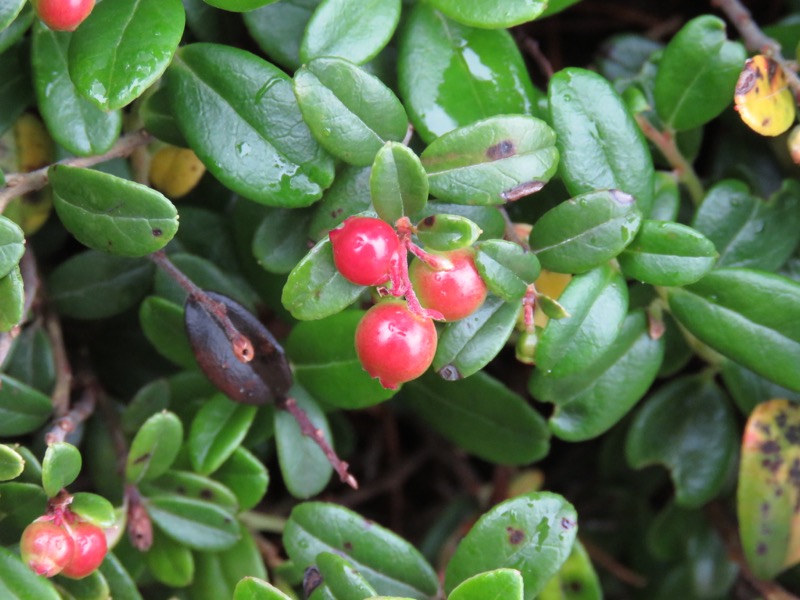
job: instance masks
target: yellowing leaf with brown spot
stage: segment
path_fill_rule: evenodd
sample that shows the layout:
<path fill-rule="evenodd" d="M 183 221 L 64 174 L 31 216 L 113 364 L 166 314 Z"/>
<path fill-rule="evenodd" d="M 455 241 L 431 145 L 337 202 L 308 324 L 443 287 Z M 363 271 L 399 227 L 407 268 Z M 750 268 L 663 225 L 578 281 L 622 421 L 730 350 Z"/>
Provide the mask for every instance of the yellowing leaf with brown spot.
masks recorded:
<path fill-rule="evenodd" d="M 763 136 L 777 136 L 788 130 L 795 120 L 796 106 L 794 98 L 788 87 L 786 76 L 779 64 L 772 59 L 762 55 L 756 55 L 746 61 L 737 83 L 734 96 L 735 107 L 743 121 L 752 129 Z"/>

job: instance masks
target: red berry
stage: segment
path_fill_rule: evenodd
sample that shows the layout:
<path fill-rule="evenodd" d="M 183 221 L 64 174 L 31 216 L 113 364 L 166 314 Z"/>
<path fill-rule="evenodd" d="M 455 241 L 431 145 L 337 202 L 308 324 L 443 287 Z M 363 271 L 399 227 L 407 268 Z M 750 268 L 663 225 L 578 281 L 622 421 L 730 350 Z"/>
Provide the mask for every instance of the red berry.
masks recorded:
<path fill-rule="evenodd" d="M 415 291 L 423 307 L 439 311 L 447 321 L 459 320 L 471 314 L 481 306 L 487 294 L 487 287 L 475 267 L 474 254 L 470 249 L 462 249 L 440 255 L 450 260 L 454 268 L 447 270 L 435 270 L 418 258 L 414 259 L 409 268 L 409 275 Z"/>
<path fill-rule="evenodd" d="M 71 532 L 74 543 L 74 552 L 71 559 L 62 570 L 61 574 L 71 578 L 78 579 L 87 576 L 100 566 L 104 559 L 108 549 L 105 534 L 101 528 L 91 523 L 85 522 L 79 522 L 71 526 Z"/>
<path fill-rule="evenodd" d="M 333 251 L 334 262 L 339 272 L 348 280 L 359 285 L 372 286 L 384 284 L 388 281 L 392 261 L 398 260 L 398 251 L 400 244 L 397 234 L 389 224 L 377 218 L 365 217 L 350 217 L 344 221 L 342 225 L 329 233 Z"/>
<path fill-rule="evenodd" d="M 378 378 L 382 386 L 389 389 L 396 389 L 399 384 L 415 379 L 425 372 L 433 360 L 437 343 L 436 329 L 431 319 L 413 314 L 404 301 L 388 300 L 375 305 L 364 315 L 356 330 L 355 345 L 358 356 L 364 369 L 373 377 Z"/>
<path fill-rule="evenodd" d="M 63 527 L 55 525 L 53 521 L 35 521 L 26 527 L 21 537 L 20 548 L 22 559 L 35 573 L 47 577 L 51 577 L 61 572 L 72 558 L 75 546 L 73 539 Z"/>
<path fill-rule="evenodd" d="M 88 17 L 95 5 L 95 0 L 33 0 L 34 7 L 39 18 L 51 29 L 57 31 L 73 31 Z"/>

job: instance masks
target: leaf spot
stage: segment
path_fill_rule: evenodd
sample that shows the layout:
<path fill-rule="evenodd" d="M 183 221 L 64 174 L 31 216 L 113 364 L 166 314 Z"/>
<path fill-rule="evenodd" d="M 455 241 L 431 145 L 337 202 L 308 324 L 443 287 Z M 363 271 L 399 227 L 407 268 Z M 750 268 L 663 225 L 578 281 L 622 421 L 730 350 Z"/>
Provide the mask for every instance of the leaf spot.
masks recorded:
<path fill-rule="evenodd" d="M 493 161 L 509 157 L 516 154 L 516 149 L 514 143 L 510 140 L 503 140 L 489 147 L 486 152 L 486 156 Z"/>
<path fill-rule="evenodd" d="M 458 380 L 462 378 L 461 374 L 455 365 L 450 364 L 443 367 L 439 370 L 439 374 L 444 380 L 449 381 L 454 381 Z"/>
<path fill-rule="evenodd" d="M 521 543 L 525 539 L 525 535 L 524 531 L 510 527 L 506 528 L 508 535 L 509 542 L 513 545 L 517 545 Z"/>
<path fill-rule="evenodd" d="M 156 228 L 152 229 L 152 235 L 155 237 L 160 237 L 163 233 L 163 231 L 159 228 Z"/>
<path fill-rule="evenodd" d="M 576 525 L 575 521 L 572 520 L 564 516 L 561 520 L 561 527 L 566 530 L 572 529 Z"/>
<path fill-rule="evenodd" d="M 151 458 L 152 454 L 148 452 L 139 457 L 134 460 L 133 464 L 139 464 L 145 462 Z"/>
<path fill-rule="evenodd" d="M 544 187 L 544 182 L 540 181 L 528 181 L 503 191 L 500 195 L 503 200 L 510 202 L 512 202 L 539 191 Z"/>
<path fill-rule="evenodd" d="M 758 555 L 762 556 L 766 554 L 768 549 L 767 545 L 763 542 L 762 542 L 758 544 L 756 551 Z"/>

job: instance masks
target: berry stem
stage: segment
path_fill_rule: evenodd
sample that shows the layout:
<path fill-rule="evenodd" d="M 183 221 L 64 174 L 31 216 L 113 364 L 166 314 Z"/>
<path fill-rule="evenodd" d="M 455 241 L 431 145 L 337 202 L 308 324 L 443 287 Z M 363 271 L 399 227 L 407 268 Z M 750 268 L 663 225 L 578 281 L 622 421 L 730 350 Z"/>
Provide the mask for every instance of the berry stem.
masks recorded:
<path fill-rule="evenodd" d="M 528 333 L 532 333 L 535 331 L 534 316 L 534 312 L 538 294 L 536 290 L 535 285 L 532 283 L 528 285 L 525 295 L 523 297 L 522 301 L 524 313 L 524 318 L 525 328 Z"/>

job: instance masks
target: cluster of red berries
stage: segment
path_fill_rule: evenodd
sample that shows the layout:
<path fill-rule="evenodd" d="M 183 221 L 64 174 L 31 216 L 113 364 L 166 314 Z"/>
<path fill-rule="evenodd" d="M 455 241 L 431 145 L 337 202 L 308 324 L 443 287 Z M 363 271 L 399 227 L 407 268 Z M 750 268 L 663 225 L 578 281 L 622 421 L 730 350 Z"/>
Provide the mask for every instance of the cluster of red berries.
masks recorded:
<path fill-rule="evenodd" d="M 33 6 L 40 20 L 52 30 L 57 31 L 74 31 L 89 15 L 95 6 L 95 0 L 32 0 Z"/>
<path fill-rule="evenodd" d="M 25 528 L 20 543 L 20 550 L 23 561 L 38 575 L 49 577 L 59 574 L 76 579 L 83 578 L 97 569 L 103 561 L 108 550 L 106 537 L 102 529 L 95 524 L 82 520 L 66 507 L 41 517 Z"/>
<path fill-rule="evenodd" d="M 394 297 L 379 302 L 365 314 L 356 331 L 355 346 L 362 366 L 386 388 L 395 389 L 399 384 L 419 377 L 432 363 L 437 347 L 437 335 L 433 320 L 455 321 L 468 316 L 483 304 L 488 289 L 476 270 L 473 250 L 463 249 L 437 254 L 426 253 L 410 240 L 414 229 L 406 218 L 397 221 L 399 233 L 386 222 L 373 217 L 351 217 L 329 234 L 336 268 L 348 280 L 359 285 L 379 286 L 380 293 Z M 410 250 L 415 255 L 409 267 L 406 256 Z"/>

